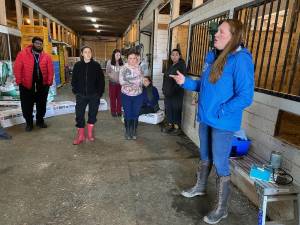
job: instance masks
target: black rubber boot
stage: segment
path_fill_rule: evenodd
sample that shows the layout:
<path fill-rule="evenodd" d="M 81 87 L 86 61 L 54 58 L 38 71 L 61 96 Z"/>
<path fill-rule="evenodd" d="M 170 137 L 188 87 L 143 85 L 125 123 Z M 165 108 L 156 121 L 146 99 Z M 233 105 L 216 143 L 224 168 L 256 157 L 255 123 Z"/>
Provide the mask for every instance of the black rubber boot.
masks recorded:
<path fill-rule="evenodd" d="M 124 135 L 126 140 L 129 140 L 130 138 L 130 120 L 124 119 L 125 130 L 125 134 Z"/>
<path fill-rule="evenodd" d="M 136 140 L 137 138 L 137 134 L 138 120 L 133 120 L 133 123 L 132 128 L 133 126 L 132 135 L 132 139 Z"/>

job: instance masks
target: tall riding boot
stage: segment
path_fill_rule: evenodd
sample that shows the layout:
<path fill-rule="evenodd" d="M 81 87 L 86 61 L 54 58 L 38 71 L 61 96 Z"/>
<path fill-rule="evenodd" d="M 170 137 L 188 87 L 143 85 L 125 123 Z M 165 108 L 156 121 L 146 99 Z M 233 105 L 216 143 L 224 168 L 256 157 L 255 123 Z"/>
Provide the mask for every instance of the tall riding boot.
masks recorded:
<path fill-rule="evenodd" d="M 197 172 L 197 181 L 194 187 L 191 188 L 185 191 L 182 191 L 181 195 L 185 196 L 183 197 L 191 198 L 197 196 L 197 195 L 201 196 L 206 194 L 206 190 L 208 177 L 210 173 L 212 167 L 212 163 L 208 161 L 201 161 L 203 162 L 199 162 L 199 164 Z"/>
<path fill-rule="evenodd" d="M 227 217 L 228 213 L 228 206 L 231 189 L 230 176 L 222 176 L 217 178 L 217 204 L 214 210 L 210 212 L 207 216 L 205 216 L 203 220 L 207 223 L 210 224 L 215 224 L 219 223 L 222 219 Z"/>
<path fill-rule="evenodd" d="M 74 145 L 78 145 L 82 143 L 84 140 L 85 142 L 85 129 L 83 128 L 77 128 L 77 134 L 73 142 Z"/>
<path fill-rule="evenodd" d="M 89 124 L 88 122 L 87 126 L 88 136 L 87 138 L 88 140 L 93 142 L 95 139 L 93 133 L 94 124 Z"/>
<path fill-rule="evenodd" d="M 137 134 L 138 120 L 133 120 L 132 124 L 133 122 L 132 127 L 132 139 L 136 140 L 137 138 Z"/>
<path fill-rule="evenodd" d="M 124 119 L 125 130 L 125 134 L 124 135 L 126 140 L 129 140 L 130 138 L 130 120 L 126 119 Z"/>

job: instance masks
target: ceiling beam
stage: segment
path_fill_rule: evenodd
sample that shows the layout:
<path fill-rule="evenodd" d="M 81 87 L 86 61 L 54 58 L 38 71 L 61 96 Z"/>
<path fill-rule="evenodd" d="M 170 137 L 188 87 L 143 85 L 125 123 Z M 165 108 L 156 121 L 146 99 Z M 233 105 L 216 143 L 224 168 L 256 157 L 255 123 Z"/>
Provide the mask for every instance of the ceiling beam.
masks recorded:
<path fill-rule="evenodd" d="M 64 24 L 48 13 L 30 1 L 28 0 L 22 0 L 20 1 L 29 7 L 33 9 L 47 17 L 52 21 L 58 24 L 59 24 L 64 27 L 73 32 L 74 32 L 73 30 Z"/>

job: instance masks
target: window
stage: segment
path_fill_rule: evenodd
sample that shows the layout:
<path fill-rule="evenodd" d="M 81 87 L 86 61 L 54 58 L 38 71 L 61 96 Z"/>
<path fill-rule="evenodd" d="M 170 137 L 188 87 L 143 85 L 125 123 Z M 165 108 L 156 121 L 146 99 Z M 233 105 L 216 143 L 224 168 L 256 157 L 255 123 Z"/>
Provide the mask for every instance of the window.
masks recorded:
<path fill-rule="evenodd" d="M 39 13 L 38 12 L 34 10 L 33 12 L 33 16 L 34 24 L 35 26 L 39 26 L 40 25 L 39 22 Z"/>
<path fill-rule="evenodd" d="M 10 28 L 11 27 L 17 28 L 17 22 L 16 9 L 15 0 L 5 0 L 6 14 L 7 20 L 7 24 Z"/>
<path fill-rule="evenodd" d="M 296 0 L 288 0 L 284 1 L 274 0 L 266 0 L 257 2 L 256 1 L 249 5 L 241 6 L 235 10 L 235 17 L 241 20 L 245 24 L 244 41 L 245 46 L 251 51 L 255 65 L 255 73 L 256 91 L 262 92 L 283 97 L 289 98 L 293 100 L 300 101 L 300 56 L 299 52 L 300 46 L 300 32 L 299 5 Z"/>
<path fill-rule="evenodd" d="M 181 15 L 191 10 L 193 6 L 193 0 L 180 0 L 180 10 L 179 15 Z"/>
<path fill-rule="evenodd" d="M 22 5 L 22 9 L 23 21 L 23 25 L 30 25 L 32 21 L 30 21 L 29 15 L 29 11 L 28 7 L 27 7 L 24 5 Z"/>
<path fill-rule="evenodd" d="M 171 33 L 172 40 L 171 43 L 171 50 L 175 48 L 179 49 L 180 50 L 182 55 L 182 59 L 186 60 L 187 56 L 188 37 L 189 33 L 189 22 L 186 22 L 184 23 L 172 28 Z"/>
<path fill-rule="evenodd" d="M 283 111 L 279 111 L 279 117 L 278 115 L 277 125 L 276 129 L 275 136 L 289 143 L 296 145 L 300 148 L 300 115 L 298 115 L 288 112 Z"/>
<path fill-rule="evenodd" d="M 8 35 L 4 33 L 0 33 L 0 60 L 9 60 L 9 56 L 8 39 Z"/>
<path fill-rule="evenodd" d="M 20 50 L 21 52 L 21 37 L 15 36 L 10 34 L 9 36 L 9 40 L 11 55 L 11 60 L 14 61 L 15 61 L 16 58 L 18 53 L 19 53 Z"/>

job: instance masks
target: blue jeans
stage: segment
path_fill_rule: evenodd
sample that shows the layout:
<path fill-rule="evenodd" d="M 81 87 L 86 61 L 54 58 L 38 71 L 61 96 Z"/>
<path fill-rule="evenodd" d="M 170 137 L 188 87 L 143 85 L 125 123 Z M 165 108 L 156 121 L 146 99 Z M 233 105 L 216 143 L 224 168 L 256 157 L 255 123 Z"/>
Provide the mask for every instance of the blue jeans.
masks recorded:
<path fill-rule="evenodd" d="M 233 134 L 235 132 L 217 129 L 203 123 L 200 123 L 199 126 L 200 150 L 199 148 L 200 156 L 202 161 L 212 161 L 215 166 L 218 176 L 229 176 L 230 174 L 229 158 L 231 153 Z"/>
<path fill-rule="evenodd" d="M 136 120 L 138 119 L 141 108 L 142 107 L 143 99 L 142 95 L 134 96 L 129 96 L 122 93 L 121 98 L 122 105 L 124 110 L 124 118 L 128 120 Z"/>
<path fill-rule="evenodd" d="M 4 129 L 4 128 L 1 127 L 1 124 L 0 126 L 0 136 L 6 134 L 6 133 Z"/>

